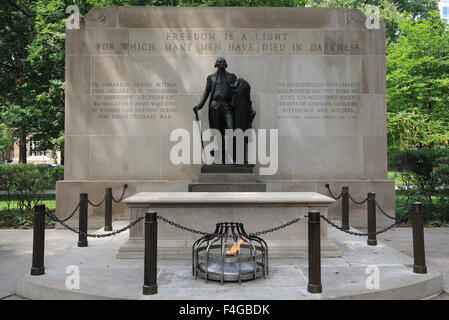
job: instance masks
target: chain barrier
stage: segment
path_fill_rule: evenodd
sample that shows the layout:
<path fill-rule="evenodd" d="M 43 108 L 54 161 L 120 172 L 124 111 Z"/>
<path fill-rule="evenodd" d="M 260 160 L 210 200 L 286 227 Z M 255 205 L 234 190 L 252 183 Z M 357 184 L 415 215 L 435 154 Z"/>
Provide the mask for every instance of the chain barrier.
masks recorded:
<path fill-rule="evenodd" d="M 71 219 L 78 210 L 80 206 L 80 200 L 77 205 L 70 215 L 67 218 L 63 219 L 59 219 L 63 222 L 65 222 Z"/>
<path fill-rule="evenodd" d="M 128 186 L 126 183 L 123 187 L 123 191 L 121 197 L 120 196 L 119 200 L 116 200 L 112 194 L 112 200 L 116 203 L 118 203 L 122 201 L 127 188 L 128 188 Z"/>
<path fill-rule="evenodd" d="M 53 214 L 47 207 L 45 213 L 51 220 L 59 223 L 67 229 L 75 233 L 89 237 L 96 238 L 103 238 L 113 236 L 121 233 L 131 228 L 145 218 L 145 215 L 133 221 L 128 225 L 122 228 L 107 234 L 90 234 L 75 229 L 66 224 L 65 222 L 72 217 L 79 207 L 79 203 L 73 212 L 67 219 L 60 219 Z M 362 233 L 344 229 L 343 227 L 336 224 L 326 217 L 321 215 L 321 218 L 330 225 L 345 233 L 356 236 L 362 236 L 377 235 L 385 232 L 391 229 L 404 220 L 413 210 L 409 210 L 407 213 L 400 217 L 392 219 L 396 220 L 393 224 L 375 232 L 367 233 Z M 297 218 L 279 226 L 250 234 L 250 235 L 257 236 L 278 231 L 296 223 L 308 217 L 306 214 L 305 216 Z M 185 231 L 202 235 L 211 235 L 212 233 L 197 230 L 181 225 L 159 215 L 156 218 L 162 221 L 177 228 Z"/>
<path fill-rule="evenodd" d="M 122 201 L 127 188 L 128 188 L 128 185 L 126 183 L 123 187 L 123 191 L 121 197 L 117 200 L 115 199 L 113 195 L 112 196 L 112 200 L 116 203 L 118 203 Z M 88 200 L 89 205 L 93 206 L 94 207 L 100 207 L 104 202 L 106 198 L 106 194 L 101 201 L 99 203 L 95 204 Z"/>
<path fill-rule="evenodd" d="M 381 234 L 391 229 L 404 220 L 412 211 L 413 210 L 409 210 L 406 214 L 398 218 L 393 224 L 375 232 L 362 233 L 349 230 L 345 230 L 343 227 L 336 224 L 326 217 L 321 215 L 320 217 L 326 222 L 330 225 L 343 232 L 351 235 L 358 236 L 365 236 L 376 235 Z"/>
<path fill-rule="evenodd" d="M 300 217 L 290 221 L 282 225 L 269 229 L 264 230 L 259 232 L 249 234 L 251 235 L 255 235 L 257 236 L 273 232 L 277 231 L 291 225 L 296 223 L 300 221 L 304 218 L 308 217 L 306 214 L 304 217 Z"/>
<path fill-rule="evenodd" d="M 92 203 L 89 199 L 88 202 L 89 204 L 94 207 L 98 207 L 102 205 L 106 198 L 106 196 L 104 196 L 104 198 L 98 203 L 96 204 Z"/>
<path fill-rule="evenodd" d="M 330 190 L 329 184 L 326 184 L 325 186 L 327 189 L 330 195 L 334 200 L 338 200 L 342 197 L 343 193 L 342 191 L 338 197 L 335 197 L 332 193 L 331 188 Z"/>
<path fill-rule="evenodd" d="M 46 208 L 45 214 L 51 219 L 56 222 L 58 222 L 67 229 L 73 232 L 87 237 L 98 238 L 104 238 L 117 235 L 129 229 L 138 223 L 146 217 L 144 216 L 138 218 L 132 222 L 128 225 L 122 228 L 107 234 L 89 234 L 71 227 L 51 213 L 51 211 Z"/>
<path fill-rule="evenodd" d="M 343 190 L 338 197 L 335 197 L 332 192 L 329 186 L 329 184 L 326 184 L 325 186 L 327 189 L 332 199 L 333 198 L 335 200 L 339 200 L 342 196 L 343 194 Z M 358 201 L 353 198 L 349 192 L 348 193 L 348 197 L 355 203 L 360 205 L 365 203 L 368 199 L 368 197 L 362 201 Z"/>
<path fill-rule="evenodd" d="M 169 220 L 168 219 L 161 216 L 157 216 L 157 218 L 179 229 L 189 232 L 204 235 L 213 235 L 213 233 L 210 233 L 197 230 L 181 225 Z M 251 233 L 248 235 L 256 235 L 256 236 L 273 232 L 277 231 L 291 225 L 300 221 L 303 217 L 300 217 L 286 223 L 282 225 L 269 229 L 261 231 L 255 233 Z M 307 215 L 305 216 L 304 217 L 307 217 Z"/>
<path fill-rule="evenodd" d="M 75 229 L 71 227 L 65 223 L 68 219 L 60 219 L 53 214 L 47 207 L 45 214 L 52 220 L 59 223 L 67 229 L 78 234 L 87 236 L 88 237 L 98 238 L 102 238 L 116 235 L 132 227 L 145 218 L 143 216 L 137 219 L 132 222 L 127 226 L 123 228 L 107 234 L 89 234 Z M 179 229 L 189 232 L 202 235 L 211 235 L 212 233 L 197 230 L 181 225 L 159 215 L 156 218 L 162 221 Z M 300 217 L 279 226 L 261 231 L 254 233 L 249 234 L 252 235 L 256 235 L 256 236 L 265 234 L 277 231 L 287 227 L 300 221 L 304 217 Z M 69 217 L 70 219 L 79 207 L 79 202 L 75 211 Z M 303 216 L 307 218 L 307 215 Z"/>
<path fill-rule="evenodd" d="M 158 215 L 157 218 L 158 219 L 162 221 L 179 229 L 189 232 L 204 235 L 211 235 L 212 233 L 205 232 L 197 230 L 181 225 L 161 216 Z"/>
<path fill-rule="evenodd" d="M 387 214 L 383 209 L 378 203 L 376 199 L 374 197 L 374 201 L 376 205 L 376 206 L 380 211 L 382 214 L 388 218 L 393 220 L 402 219 L 403 216 L 399 217 L 393 217 Z M 408 214 L 409 213 L 405 214 L 408 215 Z"/>
<path fill-rule="evenodd" d="M 366 198 L 362 201 L 358 201 L 353 198 L 349 192 L 348 193 L 348 197 L 355 203 L 360 205 L 365 203 L 369 198 L 369 197 Z"/>

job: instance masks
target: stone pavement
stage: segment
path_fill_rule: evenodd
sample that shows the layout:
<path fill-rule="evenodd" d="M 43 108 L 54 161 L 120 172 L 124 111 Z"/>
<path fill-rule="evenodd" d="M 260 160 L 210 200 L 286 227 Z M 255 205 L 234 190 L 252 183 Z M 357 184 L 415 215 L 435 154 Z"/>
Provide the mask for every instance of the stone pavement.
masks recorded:
<path fill-rule="evenodd" d="M 449 228 L 424 228 L 424 234 L 426 253 L 426 263 L 429 268 L 433 268 L 443 274 L 445 294 L 444 293 L 435 299 L 442 299 L 449 300 L 449 232 Z M 407 227 L 399 227 L 391 230 L 378 236 L 378 238 L 394 248 L 407 255 L 413 257 L 412 233 L 412 229 Z"/>
<path fill-rule="evenodd" d="M 15 284 L 17 276 L 29 273 L 31 269 L 33 230 L 8 230 L 2 229 L 0 232 L 0 299 L 8 297 L 15 293 Z M 46 258 L 57 255 L 64 251 L 76 241 L 76 236 L 69 231 L 49 229 L 46 232 L 46 237 L 45 250 Z"/>
<path fill-rule="evenodd" d="M 101 283 L 111 283 L 108 273 L 121 276 L 114 278 L 115 283 L 108 286 L 109 298 L 119 297 L 141 299 L 143 260 L 115 260 L 116 249 L 127 239 L 127 232 L 113 238 L 101 239 L 91 239 L 89 248 L 76 248 L 76 235 L 64 230 L 47 230 L 46 239 L 46 261 L 47 275 L 40 277 L 28 277 L 31 261 L 32 231 L 12 230 L 0 230 L 0 288 L 1 296 L 7 299 L 15 299 L 15 277 L 26 280 L 18 282 L 22 292 L 27 292 L 27 297 L 68 298 L 97 298 L 105 295 Z M 393 244 L 406 253 L 411 249 L 411 229 L 395 229 L 384 236 L 384 242 L 377 247 L 369 247 L 364 244 L 364 238 L 354 237 L 330 230 L 330 236 L 334 237 L 337 244 L 346 248 L 343 254 L 344 259 L 323 259 L 322 266 L 324 292 L 320 297 L 308 295 L 305 289 L 307 278 L 307 259 L 292 259 L 271 261 L 271 274 L 268 279 L 249 282 L 239 287 L 239 291 L 250 295 L 264 287 L 269 287 L 270 300 L 274 294 L 287 299 L 336 298 L 341 297 L 352 298 L 377 297 L 371 292 L 367 292 L 364 286 L 366 265 L 373 264 L 379 265 L 381 270 L 381 288 L 387 288 L 390 297 L 413 298 L 413 291 L 428 290 L 430 286 L 416 283 L 425 279 L 431 279 L 430 275 L 417 275 L 410 272 L 411 259 L 389 246 Z M 222 287 L 213 282 L 206 284 L 202 281 L 192 280 L 190 268 L 185 268 L 189 261 L 172 260 L 159 262 L 159 278 L 160 294 L 152 297 L 158 299 L 170 298 L 185 299 L 206 292 L 205 298 L 213 292 L 223 298 L 234 298 L 236 284 L 227 284 Z M 437 268 L 447 274 L 449 267 L 447 263 L 447 250 L 444 246 L 449 230 L 449 229 L 426 229 L 426 241 L 430 274 Z M 81 288 L 78 295 L 65 289 L 65 267 L 70 264 L 79 265 L 81 272 Z M 40 285 L 43 283 L 50 284 L 51 290 L 47 290 Z M 439 299 L 447 298 L 447 295 L 439 295 Z M 92 255 L 96 256 L 95 263 L 92 263 Z M 439 259 L 433 259 L 438 252 Z M 411 291 L 403 286 L 410 286 Z M 437 264 L 434 270 L 434 260 Z M 399 285 L 399 290 L 393 288 Z M 441 278 L 434 278 L 441 282 Z M 242 298 L 249 297 L 244 294 Z"/>
<path fill-rule="evenodd" d="M 17 299 L 15 285 L 16 277 L 29 274 L 31 262 L 32 230 L 0 230 L 0 299 Z M 431 270 L 437 270 L 444 274 L 444 289 L 449 292 L 449 249 L 446 245 L 449 234 L 449 228 L 434 228 L 425 230 L 427 264 Z M 86 248 L 76 248 L 76 235 L 64 230 L 46 230 L 46 267 L 50 274 L 53 272 L 58 260 L 69 251 L 77 251 L 87 253 Z M 363 268 L 360 269 L 360 279 L 349 280 L 344 268 L 352 253 L 347 251 L 345 261 L 329 260 L 323 261 L 323 280 L 327 277 L 327 283 L 323 283 L 323 287 L 328 291 L 329 287 L 344 280 L 346 286 L 356 286 L 362 282 L 365 277 Z M 383 242 L 407 255 L 412 255 L 411 228 L 396 228 L 379 237 Z M 303 268 L 306 263 L 306 259 L 294 261 L 287 260 L 275 262 L 271 265 L 276 281 L 280 281 L 280 286 L 286 286 L 285 278 L 279 276 L 279 272 L 283 269 L 296 273 L 297 286 L 305 286 L 307 273 L 305 273 Z M 196 286 L 203 287 L 203 282 L 194 282 L 178 272 L 184 261 L 172 261 L 164 264 L 165 272 L 159 279 L 159 286 L 168 288 L 166 294 L 174 290 L 174 279 L 169 277 L 170 273 L 179 277 L 176 281 L 190 282 Z M 98 259 L 100 264 L 105 263 L 106 268 L 117 267 L 122 270 L 126 270 L 131 262 L 136 265 L 136 270 L 129 270 L 124 277 L 124 281 L 131 281 L 134 272 L 138 273 L 137 277 L 140 281 L 142 260 L 123 260 L 113 261 L 114 266 L 107 263 L 113 260 L 114 253 L 109 253 Z M 89 250 L 105 250 L 101 247 L 112 246 L 111 239 L 99 239 L 97 243 L 93 241 Z M 392 281 L 395 272 L 404 272 L 397 267 L 392 265 L 381 272 Z M 381 262 L 385 255 L 381 248 L 365 247 L 361 241 L 358 246 L 362 246 L 368 251 L 378 252 L 377 262 Z M 361 240 L 350 236 L 339 237 L 340 231 L 336 236 L 348 245 Z M 305 292 L 296 292 L 292 290 L 292 298 L 307 298 Z M 260 287 L 261 282 L 249 282 L 243 287 Z M 232 284 L 224 288 L 216 287 L 223 294 L 236 285 Z M 80 267 L 85 276 L 91 271 L 88 266 L 83 267 L 81 264 Z M 449 299 L 449 295 L 443 294 L 433 299 Z M 83 263 L 81 258 L 77 261 L 66 261 L 73 264 Z M 135 290 L 140 291 L 141 282 L 137 281 Z M 334 290 L 333 294 L 346 294 L 342 291 Z M 65 277 L 64 270 L 59 270 L 60 276 Z M 119 236 L 125 241 L 128 233 Z M 332 285 L 330 283 L 330 270 L 333 276 Z M 390 250 L 385 247 L 385 251 Z"/>

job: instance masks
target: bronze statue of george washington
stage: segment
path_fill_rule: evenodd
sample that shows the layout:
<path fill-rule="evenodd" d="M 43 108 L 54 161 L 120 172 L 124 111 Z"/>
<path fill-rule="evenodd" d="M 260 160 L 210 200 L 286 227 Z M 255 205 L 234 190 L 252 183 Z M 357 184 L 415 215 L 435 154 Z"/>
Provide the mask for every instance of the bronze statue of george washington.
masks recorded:
<path fill-rule="evenodd" d="M 202 109 L 209 97 L 209 125 L 211 129 L 217 129 L 224 139 L 226 129 L 241 129 L 244 131 L 248 128 L 250 128 L 256 112 L 251 108 L 252 103 L 250 99 L 250 87 L 248 83 L 241 78 L 237 79 L 236 74 L 226 72 L 227 62 L 222 56 L 216 60 L 215 66 L 218 72 L 208 76 L 205 90 L 197 106 L 192 109 L 196 115 L 197 111 Z"/>
<path fill-rule="evenodd" d="M 221 57 L 217 59 L 215 66 L 217 68 L 217 72 L 208 76 L 205 90 L 198 104 L 194 109 L 194 113 L 201 109 L 202 109 L 210 94 L 209 105 L 209 120 L 210 128 L 217 129 L 224 137 L 225 129 L 233 129 L 233 113 L 231 104 L 232 100 L 232 90 L 231 85 L 235 83 L 237 79 L 236 75 L 226 71 L 227 63 L 224 58 Z"/>

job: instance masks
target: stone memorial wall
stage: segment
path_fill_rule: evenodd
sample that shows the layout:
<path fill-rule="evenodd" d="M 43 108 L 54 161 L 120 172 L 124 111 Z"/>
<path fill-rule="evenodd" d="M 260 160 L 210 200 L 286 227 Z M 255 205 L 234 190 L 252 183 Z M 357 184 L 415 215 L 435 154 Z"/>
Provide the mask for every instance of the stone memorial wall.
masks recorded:
<path fill-rule="evenodd" d="M 197 104 L 205 86 L 207 76 L 215 72 L 214 63 L 220 55 L 228 61 L 228 71 L 250 82 L 253 105 L 257 115 L 253 125 L 254 129 L 279 129 L 278 171 L 275 175 L 258 177 L 266 182 L 268 191 L 316 191 L 326 195 L 325 183 L 329 183 L 335 194 L 339 194 L 342 185 L 348 185 L 354 198 L 363 199 L 369 191 L 376 192 L 378 200 L 389 214 L 394 212 L 394 183 L 387 180 L 386 96 L 385 79 L 385 25 L 382 21 L 379 29 L 366 29 L 366 16 L 357 10 L 322 8 L 227 8 L 107 7 L 93 9 L 84 16 L 79 30 L 67 30 L 66 55 L 66 117 L 65 180 L 57 183 L 57 215 L 65 216 L 72 211 L 80 192 L 88 192 L 92 202 L 101 200 L 105 187 L 113 187 L 114 193 L 119 195 L 121 184 L 129 183 L 128 195 L 144 191 L 187 191 L 187 185 L 198 178 L 201 166 L 191 164 L 175 165 L 170 162 L 169 153 L 175 142 L 170 142 L 170 132 L 181 127 L 192 131 L 193 107 Z M 365 224 L 365 208 L 353 206 L 351 210 L 351 224 L 358 226 Z M 90 208 L 91 221 L 101 226 L 103 210 Z M 125 206 L 114 207 L 115 218 L 127 218 Z M 208 125 L 207 104 L 200 112 L 203 129 Z M 330 215 L 339 215 L 340 208 L 337 202 Z M 380 224 L 390 223 L 379 218 Z"/>

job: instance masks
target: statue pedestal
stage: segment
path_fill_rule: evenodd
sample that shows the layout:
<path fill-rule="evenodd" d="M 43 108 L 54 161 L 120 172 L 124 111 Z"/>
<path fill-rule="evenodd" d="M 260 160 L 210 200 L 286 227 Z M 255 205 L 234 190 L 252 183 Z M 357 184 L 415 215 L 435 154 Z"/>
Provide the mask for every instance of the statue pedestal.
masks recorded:
<path fill-rule="evenodd" d="M 201 169 L 201 173 L 199 177 L 198 182 L 194 182 L 188 185 L 188 191 L 191 192 L 266 192 L 266 183 L 258 181 L 256 176 L 253 172 L 254 165 L 243 164 L 241 165 L 215 165 L 203 165 Z"/>

